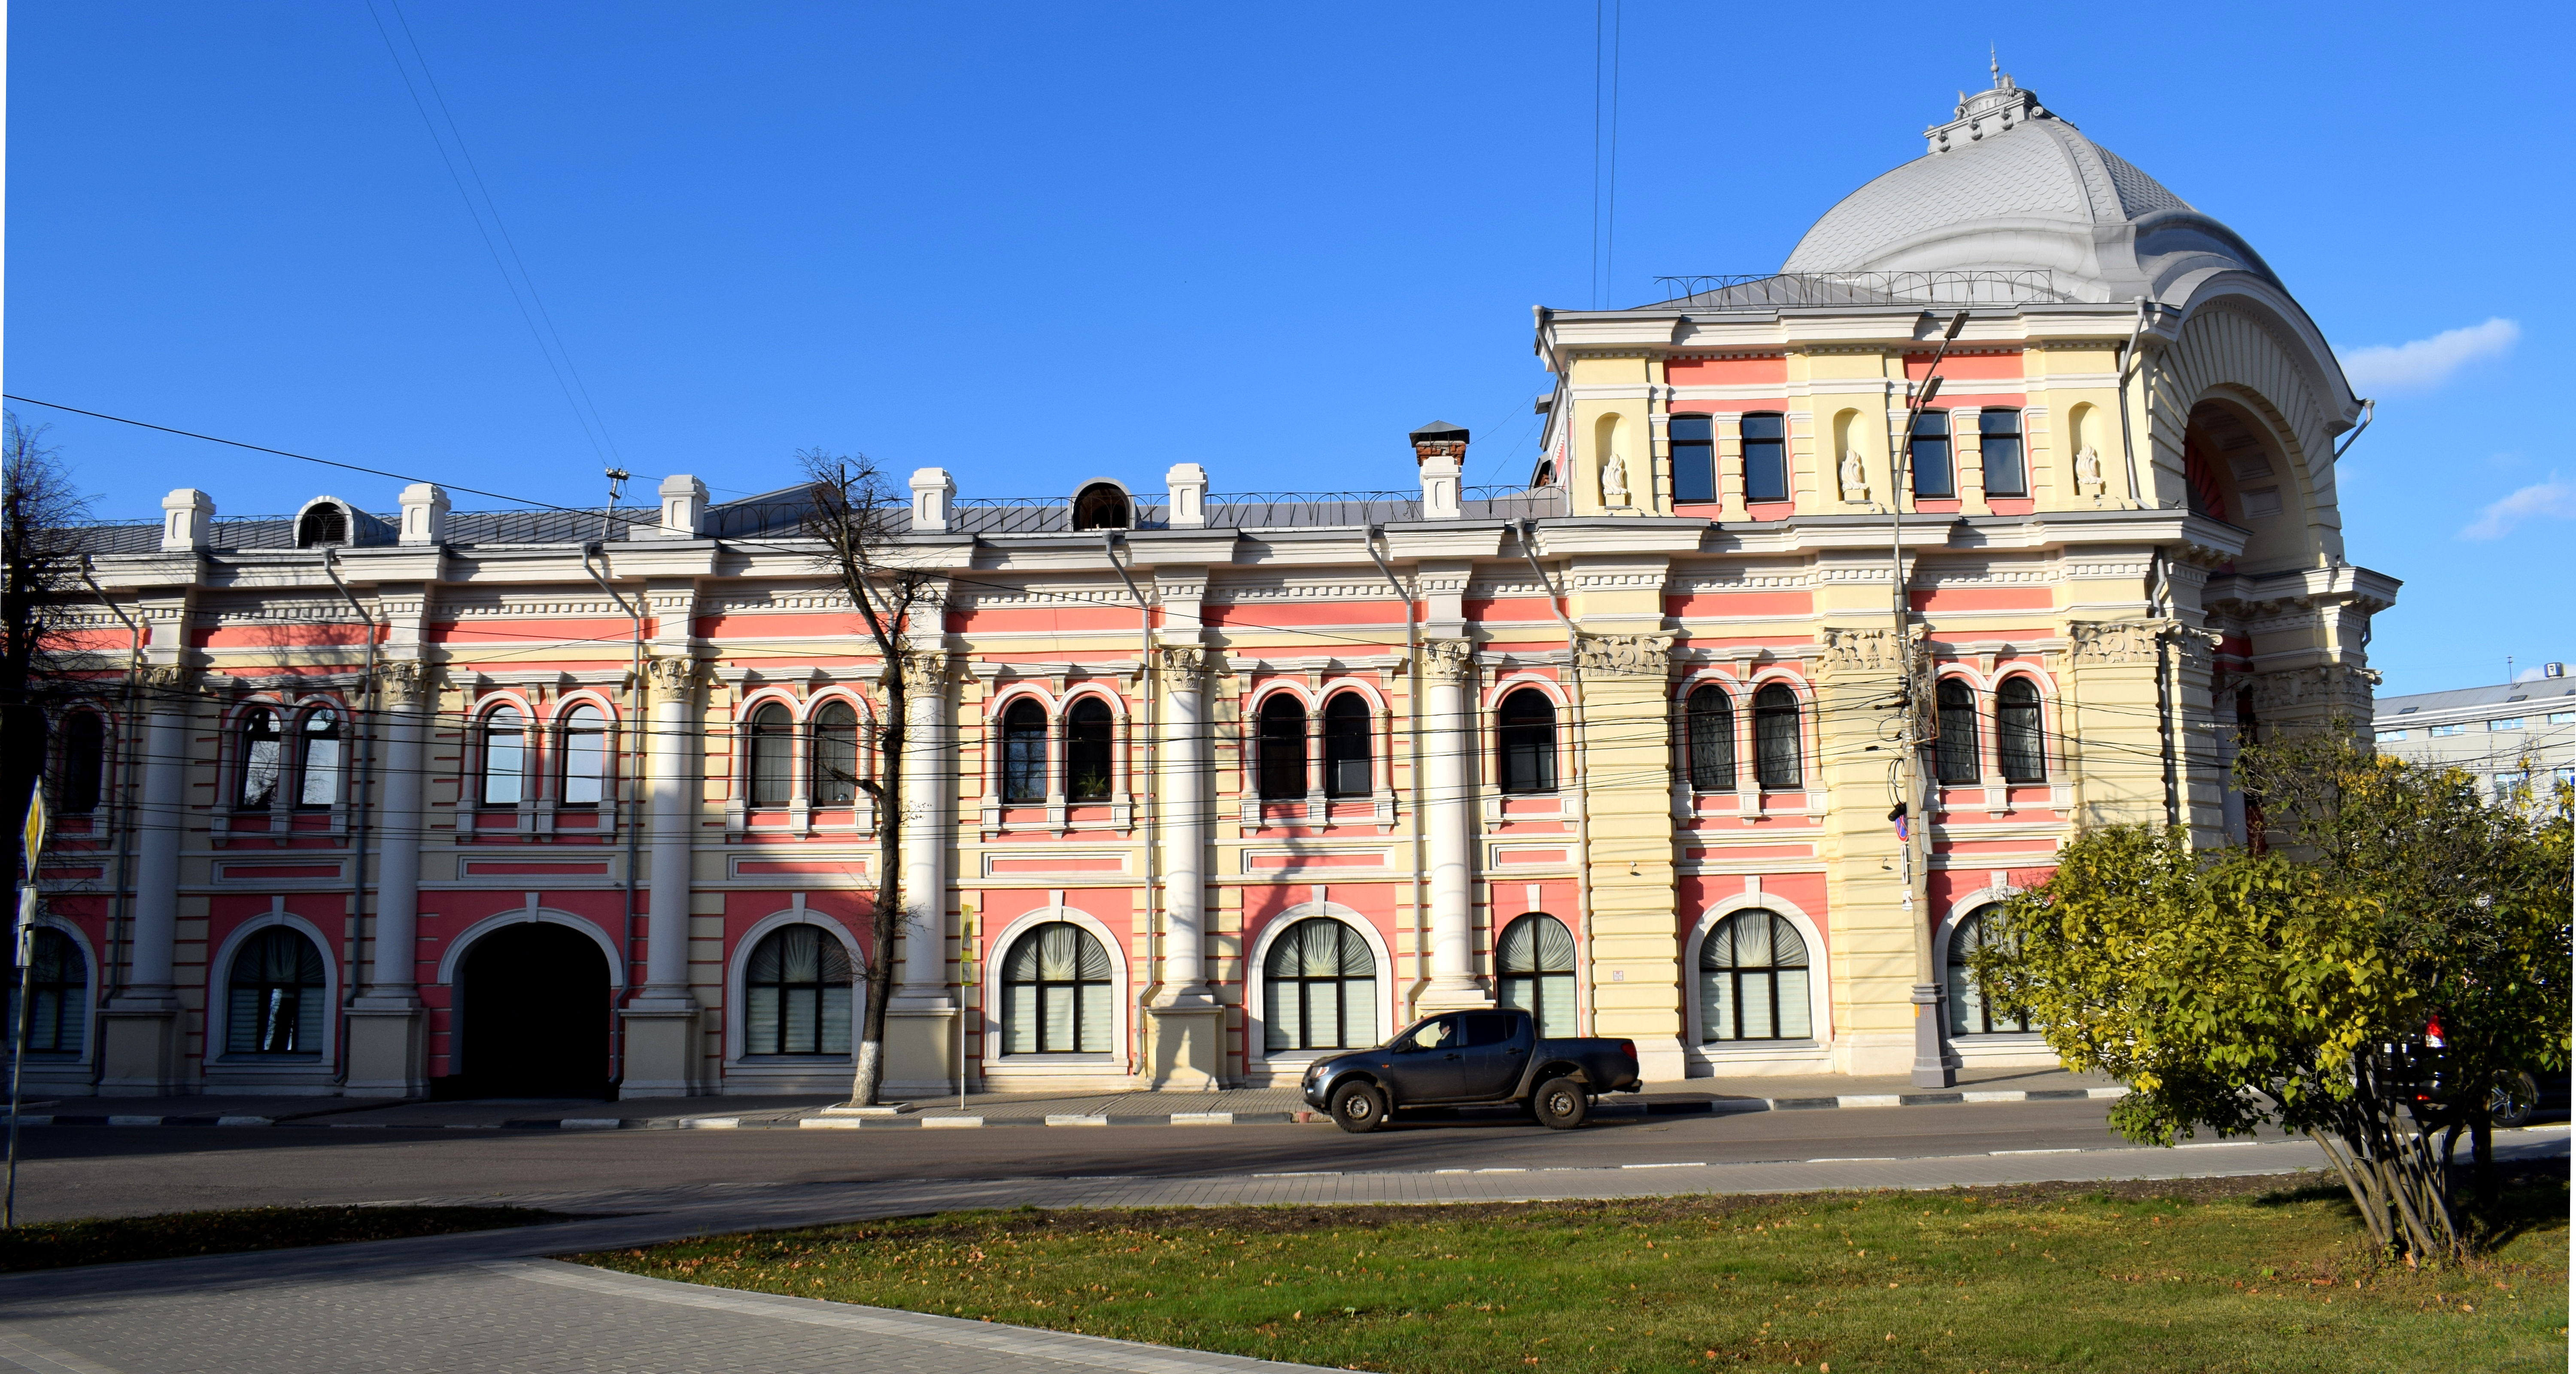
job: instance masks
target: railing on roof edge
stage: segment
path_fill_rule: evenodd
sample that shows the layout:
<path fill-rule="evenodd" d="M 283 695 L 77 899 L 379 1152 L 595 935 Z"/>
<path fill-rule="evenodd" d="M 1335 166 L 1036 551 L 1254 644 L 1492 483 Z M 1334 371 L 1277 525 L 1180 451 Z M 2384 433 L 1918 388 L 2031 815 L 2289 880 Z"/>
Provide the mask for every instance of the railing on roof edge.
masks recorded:
<path fill-rule="evenodd" d="M 2006 271 L 1803 273 L 1658 276 L 1653 279 L 1672 294 L 1653 305 L 1690 304 L 1712 309 L 1785 307 L 1876 306 L 1954 306 L 2074 303 L 2079 299 L 2057 287 L 2052 270 L 2034 269 Z"/>

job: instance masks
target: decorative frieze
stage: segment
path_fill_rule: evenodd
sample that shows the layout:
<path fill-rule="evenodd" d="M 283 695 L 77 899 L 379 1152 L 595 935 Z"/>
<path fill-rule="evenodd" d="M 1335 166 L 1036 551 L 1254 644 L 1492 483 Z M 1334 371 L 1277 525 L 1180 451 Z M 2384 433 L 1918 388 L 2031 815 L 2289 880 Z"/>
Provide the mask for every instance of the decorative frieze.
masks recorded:
<path fill-rule="evenodd" d="M 1668 664 L 1673 637 L 1664 635 L 1582 636 L 1577 647 L 1577 662 L 1584 671 L 1662 676 Z"/>

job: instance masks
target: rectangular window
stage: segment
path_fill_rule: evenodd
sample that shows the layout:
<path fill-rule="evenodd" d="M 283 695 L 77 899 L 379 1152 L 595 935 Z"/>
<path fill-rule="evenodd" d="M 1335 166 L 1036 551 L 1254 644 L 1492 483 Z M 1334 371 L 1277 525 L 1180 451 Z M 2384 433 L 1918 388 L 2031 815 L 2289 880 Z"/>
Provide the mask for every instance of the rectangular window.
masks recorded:
<path fill-rule="evenodd" d="M 2428 737 L 2443 737 L 2460 735 L 2465 732 L 2467 726 L 2458 724 L 2433 726 L 2427 730 Z"/>
<path fill-rule="evenodd" d="M 1675 503 L 1704 503 L 1717 501 L 1711 418 L 1704 414 L 1671 416 L 1668 430 Z"/>
<path fill-rule="evenodd" d="M 1956 495 L 1951 462 L 1951 443 L 1948 413 L 1941 411 L 1926 411 L 1916 416 L 1908 459 L 1912 467 L 1912 492 L 1918 498 L 1948 499 Z"/>
<path fill-rule="evenodd" d="M 2408 731 L 2401 729 L 2393 730 L 2380 730 L 2375 733 L 2375 742 L 2381 743 L 2404 742 L 2408 737 Z"/>
<path fill-rule="evenodd" d="M 2576 723 L 2576 711 L 2568 711 L 2566 712 L 2552 712 L 2547 717 L 2547 723 L 2555 725 Z"/>
<path fill-rule="evenodd" d="M 1784 418 L 1778 414 L 1746 414 L 1741 419 L 1741 445 L 1745 478 L 1745 498 L 1748 503 L 1788 501 L 1790 497 L 1786 463 Z"/>
<path fill-rule="evenodd" d="M 2491 732 L 2515 731 L 2525 728 L 2524 718 L 2520 717 L 2490 719 L 2486 724 L 2486 729 Z"/>
<path fill-rule="evenodd" d="M 2020 411 L 2016 409 L 1985 409 L 1979 416 L 1985 494 L 1989 496 L 2022 497 L 2028 494 Z"/>

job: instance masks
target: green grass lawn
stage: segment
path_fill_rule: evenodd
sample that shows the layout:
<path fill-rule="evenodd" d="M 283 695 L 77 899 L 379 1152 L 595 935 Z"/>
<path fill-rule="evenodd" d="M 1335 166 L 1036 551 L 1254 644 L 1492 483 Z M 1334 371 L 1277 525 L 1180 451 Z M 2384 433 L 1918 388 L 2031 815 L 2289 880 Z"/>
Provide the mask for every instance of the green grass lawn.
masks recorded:
<path fill-rule="evenodd" d="M 0 1273 L 96 1264 L 413 1237 L 535 1224 L 568 1219 L 561 1214 L 527 1208 L 458 1206 L 275 1207 L 195 1212 L 24 1225 L 0 1232 Z"/>
<path fill-rule="evenodd" d="M 2416 1272 L 2374 1257 L 2341 1190 L 2309 1176 L 1905 1193 L 1679 1198 L 1628 1202 L 967 1213 L 700 1240 L 579 1258 L 625 1272 L 1330 1366 L 1384 1371 L 1991 1370 L 2566 1370 L 2569 1200 L 2564 1172 L 2519 1180 L 2490 1219 L 2494 1246 L 2469 1265 Z"/>

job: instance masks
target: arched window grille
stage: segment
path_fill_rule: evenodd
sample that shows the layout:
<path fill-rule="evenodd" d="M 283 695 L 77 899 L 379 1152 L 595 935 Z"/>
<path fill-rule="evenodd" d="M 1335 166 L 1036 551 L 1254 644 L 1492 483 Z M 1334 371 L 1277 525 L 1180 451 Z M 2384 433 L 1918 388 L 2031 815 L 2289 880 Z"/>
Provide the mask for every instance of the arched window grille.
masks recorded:
<path fill-rule="evenodd" d="M 1685 709 L 1687 759 L 1692 788 L 1705 792 L 1733 791 L 1737 787 L 1735 721 L 1731 699 L 1724 689 L 1712 683 L 1696 689 L 1687 698 Z"/>
<path fill-rule="evenodd" d="M 1763 788 L 1794 789 L 1803 785 L 1803 769 L 1800 712 L 1797 697 L 1788 686 L 1776 682 L 1758 689 L 1753 700 L 1757 781 Z"/>
<path fill-rule="evenodd" d="M 481 730 L 481 771 L 479 783 L 480 804 L 487 806 L 515 806 L 525 797 L 525 771 L 527 758 L 525 717 L 513 706 L 504 705 L 489 712 L 483 719 Z"/>
<path fill-rule="evenodd" d="M 297 523 L 297 543 L 300 549 L 347 543 L 348 523 L 345 513 L 335 504 L 325 502 L 306 511 Z"/>
<path fill-rule="evenodd" d="M 1529 1011 L 1543 1036 L 1558 1037 L 1575 1035 L 1575 943 L 1566 925 L 1549 915 L 1531 912 L 1516 919 L 1506 928 L 1496 948 L 1499 1006 Z"/>
<path fill-rule="evenodd" d="M 756 807 L 778 807 L 787 805 L 793 797 L 793 753 L 794 728 L 790 712 L 783 703 L 772 701 L 758 706 L 751 715 L 748 740 L 749 804 Z"/>
<path fill-rule="evenodd" d="M 1733 913 L 1716 924 L 1702 943 L 1699 963 L 1702 1042 L 1768 1039 L 1806 1039 L 1812 1035 L 1809 954 L 1804 940 L 1792 923 L 1771 911 L 1756 909 Z"/>
<path fill-rule="evenodd" d="M 1065 796 L 1072 802 L 1103 802 L 1111 798 L 1113 785 L 1115 726 L 1113 712 L 1106 701 L 1095 695 L 1085 695 L 1075 700 L 1065 714 Z"/>
<path fill-rule="evenodd" d="M 1498 715 L 1498 770 L 1501 788 L 1505 793 L 1548 793 L 1557 790 L 1557 748 L 1554 707 L 1545 693 L 1535 688 L 1524 688 L 1510 694 L 1502 701 Z"/>
<path fill-rule="evenodd" d="M 563 714 L 563 784 L 555 790 L 555 800 L 566 806 L 597 806 L 608 797 L 608 714 L 584 701 Z"/>
<path fill-rule="evenodd" d="M 33 958 L 28 969 L 26 1049 L 32 1053 L 76 1054 L 82 1049 L 85 1027 L 86 962 L 77 943 L 59 930 L 40 926 L 32 932 Z M 15 966 L 8 968 L 5 992 L 0 992 L 0 1007 L 5 1007 L 5 1022 L 0 1022 L 0 1044 L 16 1036 L 18 1024 L 18 978 Z"/>
<path fill-rule="evenodd" d="M 2028 1019 L 1990 1005 L 1977 987 L 1969 957 L 1988 942 L 1987 919 L 1997 908 L 1989 903 L 1960 920 L 1953 930 L 1948 947 L 1947 976 L 1949 1034 L 1954 1036 L 2029 1031 Z"/>
<path fill-rule="evenodd" d="M 1005 711 L 1002 724 L 1003 745 L 1002 782 L 1004 801 L 1018 803 L 1045 801 L 1047 793 L 1047 750 L 1048 722 L 1045 710 L 1036 700 L 1025 697 L 1012 703 Z"/>
<path fill-rule="evenodd" d="M 2041 725 L 2040 689 L 2028 676 L 2016 675 L 2007 678 L 1998 686 L 1996 712 L 1998 768 L 2009 783 L 2037 783 L 2046 780 Z"/>
<path fill-rule="evenodd" d="M 1979 779 L 1978 725 L 1975 692 L 1965 681 L 1945 676 L 1936 686 L 1937 736 L 1935 751 L 1936 776 L 1940 782 L 1973 783 Z"/>
<path fill-rule="evenodd" d="M 230 975 L 226 1041 L 228 1052 L 236 1054 L 319 1054 L 328 999 L 324 996 L 325 964 L 311 941 L 293 928 L 274 926 L 250 936 L 235 954 Z"/>
<path fill-rule="evenodd" d="M 1111 959 L 1098 940 L 1078 925 L 1058 920 L 1031 929 L 1015 943 L 1003 966 L 1003 1041 L 1005 1054 L 1108 1053 L 1114 1018 Z"/>
<path fill-rule="evenodd" d="M 330 709 L 317 709 L 304 714 L 298 734 L 298 806 L 306 808 L 327 808 L 337 801 L 343 754 L 343 743 L 339 717 Z"/>
<path fill-rule="evenodd" d="M 74 711 L 63 720 L 61 763 L 55 795 L 57 809 L 65 815 L 86 815 L 96 810 L 104 792 L 105 728 L 102 717 L 91 711 Z"/>
<path fill-rule="evenodd" d="M 772 931 L 753 950 L 745 972 L 745 1020 L 747 1054 L 849 1054 L 852 1041 L 854 967 L 842 942 L 828 931 L 813 924 L 791 924 Z"/>
<path fill-rule="evenodd" d="M 1071 514 L 1072 528 L 1077 531 L 1130 528 L 1133 522 L 1127 495 L 1113 483 L 1100 482 L 1085 486 L 1074 498 Z"/>
<path fill-rule="evenodd" d="M 284 764 L 283 743 L 276 712 L 265 707 L 254 707 L 244 713 L 239 728 L 240 747 L 236 807 L 245 810 L 266 809 L 275 803 L 283 778 Z"/>
<path fill-rule="evenodd" d="M 843 806 L 855 804 L 859 790 L 860 742 L 856 709 L 846 701 L 827 701 L 814 715 L 810 794 L 814 805 Z"/>
<path fill-rule="evenodd" d="M 1276 693 L 1265 700 L 1259 710 L 1258 787 L 1260 797 L 1271 800 L 1303 798 L 1307 791 L 1306 714 L 1302 702 L 1287 692 Z"/>
<path fill-rule="evenodd" d="M 1324 716 L 1325 781 L 1327 795 L 1334 798 L 1368 797 L 1373 791 L 1372 707 L 1367 698 L 1357 691 L 1345 691 L 1328 698 Z"/>
<path fill-rule="evenodd" d="M 1338 919 L 1318 917 L 1298 921 L 1272 943 L 1265 962 L 1266 1021 L 1265 1040 L 1269 1051 L 1365 1047 L 1377 1044 L 1377 970 L 1374 955 L 1360 935 Z"/>

